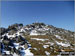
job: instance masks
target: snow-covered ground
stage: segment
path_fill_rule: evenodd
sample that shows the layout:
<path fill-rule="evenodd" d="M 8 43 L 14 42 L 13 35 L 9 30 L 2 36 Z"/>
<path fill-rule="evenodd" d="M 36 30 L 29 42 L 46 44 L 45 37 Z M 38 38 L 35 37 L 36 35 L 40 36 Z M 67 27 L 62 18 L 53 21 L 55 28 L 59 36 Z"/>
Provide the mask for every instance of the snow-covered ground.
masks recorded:
<path fill-rule="evenodd" d="M 31 38 L 31 40 L 43 41 L 49 40 L 50 39 L 46 39 L 36 38 Z"/>
<path fill-rule="evenodd" d="M 46 55 L 49 56 L 50 56 L 50 53 L 47 51 L 45 51 Z"/>
<path fill-rule="evenodd" d="M 31 53 L 32 52 L 28 49 L 26 49 L 25 52 L 25 56 L 33 56 L 35 54 Z"/>
<path fill-rule="evenodd" d="M 31 53 L 30 48 L 31 48 L 31 44 L 27 41 L 28 46 L 27 50 L 24 46 L 25 45 L 20 45 L 19 43 L 13 42 L 13 44 L 16 49 L 17 50 L 21 51 L 20 52 L 20 55 L 23 56 L 33 56 L 33 53 Z M 8 36 L 6 37 L 10 39 L 11 38 L 15 38 L 17 36 L 21 36 L 20 32 L 25 30 L 22 29 L 20 30 L 18 30 L 17 33 L 12 34 L 14 35 L 10 35 L 7 33 L 6 32 L 3 36 L 2 34 L 3 38 L 5 36 Z M 2 51 L 6 53 L 6 54 L 10 54 L 10 51 L 4 51 L 6 50 Z M 16 53 L 13 53 L 13 56 L 20 56 Z M 24 50 L 19 50 L 19 49 L 20 47 Z M 8 46 L 11 48 L 13 46 Z M 0 41 L 2 42 L 2 38 Z M 22 37 L 24 37 L 23 35 Z"/>
<path fill-rule="evenodd" d="M 10 54 L 10 51 L 5 50 L 3 51 L 7 54 Z"/>
<path fill-rule="evenodd" d="M 52 42 L 46 42 L 48 43 L 44 43 L 47 44 L 54 45 L 54 43 Z"/>
<path fill-rule="evenodd" d="M 32 48 L 35 50 L 37 50 L 37 48 Z"/>
<path fill-rule="evenodd" d="M 46 31 L 50 30 L 48 29 L 50 28 L 36 28 L 30 32 L 30 35 L 46 35 Z M 41 32 L 43 33 L 40 33 Z M 44 32 L 45 32 L 45 33 L 44 34 Z"/>
<path fill-rule="evenodd" d="M 40 33 L 36 31 L 38 30 L 32 30 L 30 33 L 30 35 L 46 35 L 46 33 Z"/>
<path fill-rule="evenodd" d="M 10 35 L 7 33 L 6 33 L 3 35 L 1 36 L 7 36 L 8 38 L 12 37 L 13 39 L 16 35 L 15 34 L 11 35 Z"/>
<path fill-rule="evenodd" d="M 13 55 L 14 56 L 20 56 L 15 53 Z"/>
<path fill-rule="evenodd" d="M 52 32 L 53 31 L 53 29 L 51 29 L 45 26 L 39 27 L 40 26 L 32 27 L 33 26 L 25 27 L 25 28 L 24 27 L 19 30 L 15 33 L 13 35 L 10 35 L 8 33 L 5 33 L 4 35 L 1 36 L 5 36 L 6 35 L 8 37 L 9 40 L 10 38 L 12 39 L 15 38 L 16 39 L 15 37 L 21 35 L 21 37 L 26 38 L 20 34 L 23 33 L 25 34 L 25 33 L 28 33 L 29 35 L 36 35 L 37 36 L 37 35 L 46 35 L 46 33 L 54 33 Z M 38 41 L 38 44 L 42 44 L 44 49 L 46 49 L 47 47 L 51 46 L 51 45 L 54 46 L 54 44 L 60 45 L 59 46 L 67 47 L 70 46 L 70 43 L 63 43 L 63 40 L 68 41 L 66 39 L 64 39 L 60 36 L 59 35 L 56 35 L 55 34 L 53 36 L 55 36 L 56 38 L 61 40 L 61 42 L 59 42 L 55 39 L 53 40 L 53 37 L 52 40 L 53 42 L 52 42 L 49 39 L 44 39 L 44 38 L 42 39 L 42 38 L 30 38 L 31 40 L 37 40 Z M 20 51 L 21 56 L 34 56 L 34 54 L 30 51 L 31 45 L 29 42 L 26 42 L 28 46 L 22 45 L 19 44 L 19 42 L 17 43 L 16 42 L 13 42 L 14 46 L 16 48 L 16 50 L 19 50 Z M 50 52 L 47 51 L 45 51 L 45 54 L 48 56 L 50 55 Z M 3 50 L 6 54 L 10 54 L 10 51 L 5 51 L 5 50 Z M 13 56 L 18 56 L 17 53 L 13 53 Z M 34 50 L 38 50 L 38 48 L 35 47 L 35 48 L 33 48 Z M 3 41 L 3 39 L 0 39 L 0 42 L 2 42 Z M 13 46 L 9 46 L 10 48 L 13 48 Z M 23 49 L 21 50 L 20 47 Z M 52 47 L 49 48 L 53 49 Z M 46 43 L 45 41 L 47 41 Z M 41 48 L 38 46 L 39 48 Z M 27 47 L 26 49 L 25 47 Z M 51 39 L 51 37 L 50 38 Z M 26 32 L 27 31 L 27 32 Z M 59 33 L 60 33 L 60 32 Z M 29 33 L 30 33 L 30 34 Z M 39 42 L 40 41 L 40 42 Z M 49 41 L 50 41 L 50 42 Z M 45 43 L 44 43 L 45 42 Z M 40 49 L 41 50 L 41 49 Z M 63 51 L 63 50 L 62 50 Z M 60 55 L 59 56 L 60 56 Z"/>
<path fill-rule="evenodd" d="M 19 47 L 19 43 L 13 43 L 15 48 L 18 49 Z"/>
<path fill-rule="evenodd" d="M 56 35 L 55 35 L 57 39 L 64 40 L 60 37 L 62 36 Z"/>
<path fill-rule="evenodd" d="M 30 33 L 30 35 L 39 35 L 36 30 L 32 30 Z"/>
<path fill-rule="evenodd" d="M 71 45 L 69 43 L 65 43 L 59 42 L 56 41 L 57 45 L 62 45 L 60 46 L 67 47 Z"/>
<path fill-rule="evenodd" d="M 43 45 L 44 49 L 45 48 L 49 47 L 49 45 Z"/>

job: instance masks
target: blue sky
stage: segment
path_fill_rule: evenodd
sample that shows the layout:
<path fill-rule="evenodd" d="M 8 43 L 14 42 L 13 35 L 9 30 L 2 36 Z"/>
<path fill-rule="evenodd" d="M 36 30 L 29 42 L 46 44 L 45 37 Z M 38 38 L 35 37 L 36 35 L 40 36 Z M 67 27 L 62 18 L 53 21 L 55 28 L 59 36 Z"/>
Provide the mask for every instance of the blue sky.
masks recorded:
<path fill-rule="evenodd" d="M 57 1 L 54 2 L 53 0 L 53 2 L 49 1 L 51 2 L 47 1 L 48 2 L 40 1 L 36 2 L 38 1 L 33 2 L 35 1 L 31 2 L 24 1 L 26 2 L 22 1 L 23 2 L 19 1 L 12 1 L 14 2 L 4 1 L 6 2 L 2 2 L 1 5 L 1 14 L 2 12 L 1 17 L 1 25 L 2 27 L 6 27 L 6 28 L 10 25 L 16 23 L 23 23 L 25 25 L 30 24 L 37 21 L 40 22 L 42 22 L 46 24 L 52 25 L 56 27 L 63 28 L 65 29 L 74 31 L 74 2 L 72 1 L 66 1 L 68 2 L 64 1 L 66 2 L 62 1 L 64 2 L 60 1 L 61 2 Z"/>

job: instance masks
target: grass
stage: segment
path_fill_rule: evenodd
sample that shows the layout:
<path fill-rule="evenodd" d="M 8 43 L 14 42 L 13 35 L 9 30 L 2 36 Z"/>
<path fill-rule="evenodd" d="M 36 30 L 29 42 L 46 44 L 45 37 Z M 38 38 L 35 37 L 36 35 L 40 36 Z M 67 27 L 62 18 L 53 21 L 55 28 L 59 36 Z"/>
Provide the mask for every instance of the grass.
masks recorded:
<path fill-rule="evenodd" d="M 65 42 L 65 40 L 61 40 L 56 38 L 55 36 L 52 35 L 38 35 L 38 36 L 30 36 L 30 35 L 24 35 L 25 37 L 28 41 L 31 44 L 32 48 L 30 49 L 32 53 L 34 53 L 34 55 L 38 56 L 43 55 L 44 56 L 45 55 L 46 56 L 46 54 L 45 51 L 48 51 L 50 53 L 50 55 L 54 56 L 59 54 L 59 52 L 54 52 L 54 51 L 59 50 L 59 46 L 55 44 L 52 46 L 50 44 L 46 44 L 47 42 L 52 42 L 55 43 L 55 41 L 53 39 L 55 39 L 57 41 L 61 42 L 62 41 L 62 42 Z M 39 39 L 50 39 L 45 41 L 32 40 L 31 38 L 39 38 Z M 49 45 L 49 47 L 45 48 L 43 47 L 43 45 Z M 65 51 L 67 51 L 68 49 L 65 48 Z M 64 47 L 61 46 L 62 49 L 64 49 Z M 34 48 L 37 48 L 37 50 L 34 49 Z M 55 49 L 51 49 L 51 47 Z M 40 44 L 40 43 L 42 43 Z M 66 37 L 65 38 L 66 38 Z M 71 40 L 72 41 L 72 40 Z M 68 47 L 67 47 L 68 48 Z M 70 49 L 69 50 L 70 50 Z"/>

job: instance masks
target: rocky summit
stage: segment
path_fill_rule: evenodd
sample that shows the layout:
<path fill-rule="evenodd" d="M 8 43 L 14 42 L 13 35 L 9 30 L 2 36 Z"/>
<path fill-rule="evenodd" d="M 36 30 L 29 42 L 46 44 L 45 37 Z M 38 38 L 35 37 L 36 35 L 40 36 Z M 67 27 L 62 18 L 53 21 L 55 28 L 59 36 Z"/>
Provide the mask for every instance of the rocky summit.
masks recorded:
<path fill-rule="evenodd" d="M 67 55 L 65 56 L 69 55 L 67 56 L 71 55 L 75 55 L 74 50 L 75 50 L 74 47 L 75 46 L 74 39 L 74 32 L 73 32 L 69 30 L 64 29 L 55 27 L 51 25 L 49 25 L 42 23 L 33 23 L 25 26 L 22 24 L 16 24 L 18 23 L 8 26 L 8 28 L 0 28 L 0 46 L 1 44 L 0 49 L 0 55 L 5 56 L 38 56 L 36 55 L 43 56 L 55 56 L 53 55 L 58 56 L 60 56 Z"/>

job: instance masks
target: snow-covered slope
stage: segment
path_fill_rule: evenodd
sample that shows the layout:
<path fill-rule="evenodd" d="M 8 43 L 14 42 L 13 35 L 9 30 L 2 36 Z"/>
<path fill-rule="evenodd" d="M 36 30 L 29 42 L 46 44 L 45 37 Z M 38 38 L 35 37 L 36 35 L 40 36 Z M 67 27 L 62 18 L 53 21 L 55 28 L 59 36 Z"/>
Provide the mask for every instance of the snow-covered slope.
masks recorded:
<path fill-rule="evenodd" d="M 60 55 L 61 53 L 59 51 L 63 52 L 61 51 L 67 52 L 65 51 L 69 52 L 73 52 L 74 51 L 74 44 L 75 46 L 74 41 L 74 32 L 71 32 L 71 31 L 59 28 L 57 28 L 51 25 L 47 25 L 43 23 L 34 23 L 32 24 L 28 24 L 30 25 L 23 26 L 23 24 L 15 24 L 10 26 L 6 29 L 4 28 L 0 28 L 1 29 L 1 33 L 0 42 L 1 46 L 0 48 L 1 52 L 0 54 L 3 55 L 9 56 L 7 55 L 16 56 L 14 55 L 19 56 L 19 55 L 21 56 L 25 56 L 30 55 L 28 56 L 41 55 L 48 55 L 46 56 L 53 55 Z M 75 53 L 71 53 L 73 54 Z"/>

